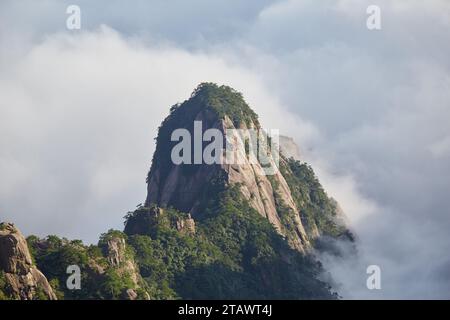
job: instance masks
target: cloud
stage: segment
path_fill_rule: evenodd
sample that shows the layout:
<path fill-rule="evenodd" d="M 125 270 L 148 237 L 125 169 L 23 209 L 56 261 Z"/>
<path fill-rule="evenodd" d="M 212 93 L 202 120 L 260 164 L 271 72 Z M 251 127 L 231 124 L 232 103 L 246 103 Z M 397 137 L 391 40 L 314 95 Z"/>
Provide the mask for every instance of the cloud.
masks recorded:
<path fill-rule="evenodd" d="M 95 32 L 88 32 L 77 35 L 57 34 L 36 45 L 18 61 L 12 61 L 14 67 L 0 74 L 1 115 L 0 142 L 0 172 L 3 180 L 0 196 L 2 219 L 16 222 L 26 234 L 35 233 L 42 235 L 55 233 L 69 237 L 95 241 L 100 233 L 112 227 L 121 228 L 123 214 L 145 199 L 145 177 L 150 164 L 157 128 L 169 111 L 170 106 L 187 98 L 199 82 L 210 81 L 227 84 L 243 90 L 254 104 L 270 107 L 270 98 L 256 76 L 242 68 L 230 66 L 222 58 L 193 53 L 170 46 L 143 46 L 132 40 L 127 40 L 107 26 Z"/>
<path fill-rule="evenodd" d="M 259 50 L 252 49 L 247 61 L 245 55 L 241 58 L 256 70 L 263 70 L 260 76 L 276 90 L 281 102 L 314 126 L 321 136 L 304 149 L 304 155 L 313 164 L 327 190 L 339 200 L 352 221 L 353 227 L 360 239 L 360 259 L 356 261 L 327 259 L 328 267 L 343 285 L 342 290 L 344 297 L 374 298 L 449 298 L 450 279 L 445 271 L 448 266 L 448 258 L 450 217 L 446 196 L 450 189 L 448 152 L 448 128 L 450 93 L 450 44 L 445 40 L 449 35 L 450 8 L 448 2 L 434 1 L 428 6 L 416 1 L 404 2 L 378 1 L 382 11 L 383 30 L 373 34 L 365 28 L 365 8 L 368 2 L 342 1 L 287 1 L 262 11 L 247 41 L 264 53 L 261 60 L 249 58 Z M 379 264 L 382 270 L 383 290 L 370 292 L 365 286 L 365 268 L 370 264 Z M 264 61 L 269 61 L 269 69 L 264 73 Z"/>
<path fill-rule="evenodd" d="M 115 2 L 107 6 L 101 1 L 80 1 L 85 27 L 78 33 L 65 31 L 65 2 L 48 1 L 43 7 L 32 1 L 4 1 L 0 6 L 0 172 L 0 212 L 2 220 L 14 220 L 26 233 L 57 234 L 96 242 L 98 234 L 112 227 L 120 228 L 123 214 L 145 199 L 145 174 L 150 164 L 157 127 L 167 114 L 169 106 L 186 98 L 198 83 L 208 81 L 228 84 L 240 90 L 268 128 L 280 128 L 299 142 L 304 159 L 312 164 L 329 194 L 337 199 L 347 214 L 360 241 L 359 256 L 356 260 L 339 260 L 323 257 L 325 263 L 341 286 L 339 291 L 346 298 L 449 298 L 450 279 L 448 251 L 450 244 L 450 211 L 447 203 L 450 167 L 448 120 L 450 116 L 450 48 L 449 37 L 450 5 L 446 0 L 377 1 L 382 13 L 382 31 L 369 31 L 366 27 L 366 7 L 373 2 L 350 0 L 257 1 L 215 2 L 198 0 L 196 4 L 136 1 L 134 6 Z M 368 264 L 379 264 L 382 272 L 382 291 L 368 291 L 365 285 Z"/>

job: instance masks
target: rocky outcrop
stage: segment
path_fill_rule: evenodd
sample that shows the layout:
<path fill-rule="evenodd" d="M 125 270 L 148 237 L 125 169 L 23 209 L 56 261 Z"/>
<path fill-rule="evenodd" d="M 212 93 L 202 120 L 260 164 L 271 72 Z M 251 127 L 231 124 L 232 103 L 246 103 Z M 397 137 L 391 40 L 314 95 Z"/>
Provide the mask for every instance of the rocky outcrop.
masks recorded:
<path fill-rule="evenodd" d="M 288 185 L 285 179 L 278 169 L 274 174 L 267 175 L 264 170 L 263 165 L 258 161 L 250 161 L 245 149 L 245 144 L 237 142 L 234 148 L 236 151 L 237 164 L 225 164 L 221 167 L 226 173 L 229 183 L 239 185 L 243 195 L 256 210 L 273 224 L 280 234 L 287 236 L 287 231 L 282 222 L 280 208 L 282 205 L 284 210 L 291 211 L 294 219 L 295 228 L 292 235 L 288 238 L 291 245 L 298 250 L 303 251 L 309 249 L 310 244 L 300 217 L 300 213 L 297 208 Z M 239 128 L 236 128 L 228 116 L 222 122 L 222 131 L 233 134 L 238 131 L 226 129 L 239 129 L 243 130 L 252 129 L 260 129 L 257 124 L 250 122 L 247 124 L 241 124 Z M 277 167 L 275 160 L 269 153 L 269 160 L 272 167 Z M 236 136 L 231 137 L 227 136 L 228 141 L 236 141 L 240 138 Z"/>
<path fill-rule="evenodd" d="M 24 237 L 16 227 L 10 223 L 0 223 L 0 270 L 3 271 L 6 281 L 6 294 L 14 299 L 21 299 L 25 300 L 38 299 L 43 299 L 56 300 L 56 296 L 53 291 L 46 278 L 36 267 L 33 262 L 27 243 Z"/>
<path fill-rule="evenodd" d="M 125 256 L 125 248 L 126 244 L 124 239 L 120 237 L 114 237 L 110 239 L 109 239 L 107 243 L 107 249 L 106 247 L 107 255 L 107 259 L 109 263 L 112 267 L 119 267 L 122 263 L 126 261 Z"/>
<path fill-rule="evenodd" d="M 159 227 L 164 227 L 174 229 L 182 234 L 193 235 L 196 233 L 196 225 L 194 220 L 191 215 L 178 212 L 176 213 L 153 205 L 149 207 L 141 207 L 130 216 L 127 219 L 124 231 L 126 235 L 133 235 L 137 234 L 144 235 L 148 235 L 154 238 L 157 238 L 157 231 Z"/>
<path fill-rule="evenodd" d="M 127 245 L 125 239 L 120 236 L 112 236 L 107 240 L 105 249 L 104 248 L 109 266 L 111 268 L 121 277 L 128 277 L 131 281 L 131 287 L 126 289 L 123 293 L 123 299 L 134 300 L 138 299 L 138 295 L 137 290 L 143 289 L 144 281 L 141 276 L 137 265 L 130 253 L 127 250 Z M 148 293 L 142 290 L 143 295 L 142 299 L 149 299 Z"/>
<path fill-rule="evenodd" d="M 127 219 L 124 231 L 127 235 L 141 234 L 142 235 L 153 235 L 155 227 L 158 223 L 159 218 L 163 216 L 164 210 L 161 208 L 154 206 L 147 208 L 141 207 L 131 216 Z"/>
<path fill-rule="evenodd" d="M 244 199 L 262 216 L 268 219 L 280 234 L 285 237 L 292 247 L 302 252 L 307 252 L 312 248 L 316 239 L 322 236 L 322 229 L 332 231 L 334 223 L 340 230 L 343 223 L 333 221 L 335 217 L 334 206 L 312 173 L 294 161 L 300 157 L 300 150 L 291 137 L 281 136 L 278 143 L 266 135 L 259 124 L 258 117 L 244 101 L 241 94 L 229 87 L 206 83 L 199 86 L 188 100 L 173 107 L 169 116 L 163 121 L 158 133 L 157 144 L 152 163 L 147 179 L 148 189 L 145 207 L 155 206 L 165 208 L 172 207 L 182 212 L 191 214 L 194 219 L 200 218 L 210 195 L 217 193 L 215 180 L 223 181 L 226 186 L 234 186 L 239 188 Z M 191 156 L 187 163 L 173 161 L 172 152 L 180 141 L 174 141 L 172 134 L 179 128 L 192 140 L 186 143 L 191 147 L 183 151 L 183 155 Z M 208 165 L 204 159 L 196 160 L 212 143 L 211 137 L 205 139 L 205 134 L 209 132 L 221 132 L 215 139 L 223 139 L 215 153 L 220 160 Z M 317 200 L 317 190 L 321 195 L 322 202 Z M 251 133 L 256 133 L 257 139 L 251 139 Z"/>
<path fill-rule="evenodd" d="M 278 232 L 287 238 L 292 247 L 304 252 L 310 248 L 310 243 L 301 218 L 301 213 L 295 203 L 288 185 L 285 179 L 279 170 L 269 176 L 265 174 L 267 165 L 250 158 L 246 149 L 246 144 L 235 129 L 245 130 L 252 129 L 260 132 L 261 128 L 256 117 L 245 103 L 240 95 L 231 91 L 238 103 L 242 103 L 245 107 L 247 114 L 243 115 L 244 121 L 235 121 L 236 115 L 223 113 L 221 109 L 231 109 L 222 103 L 218 109 L 210 107 L 217 99 L 200 99 L 195 96 L 178 107 L 175 113 L 184 114 L 175 119 L 178 115 L 170 116 L 164 121 L 159 133 L 157 149 L 154 156 L 152 166 L 148 178 L 148 190 L 146 202 L 146 206 L 156 205 L 160 207 L 173 207 L 183 212 L 188 212 L 195 218 L 199 211 L 199 207 L 204 199 L 204 194 L 208 192 L 208 183 L 219 176 L 225 176 L 226 182 L 230 185 L 239 185 L 242 194 L 257 211 L 274 225 Z M 212 128 L 220 130 L 224 138 L 223 145 L 231 144 L 234 154 L 234 160 L 231 164 L 223 160 L 226 156 L 225 147 L 222 153 L 220 163 L 207 165 L 177 165 L 172 163 L 170 157 L 170 149 L 174 144 L 169 139 L 173 129 L 183 128 L 190 132 L 191 136 L 195 136 L 194 121 L 202 122 L 202 134 L 207 130 Z M 285 224 L 280 215 L 288 211 L 291 219 L 289 229 Z M 266 150 L 268 156 L 267 160 L 271 167 L 276 167 L 275 158 Z M 292 144 L 288 144 L 285 151 L 292 153 Z M 220 88 L 216 90 L 227 90 L 230 94 L 230 88 Z M 284 161 L 284 156 L 280 156 L 280 161 Z M 170 126 L 176 126 L 170 131 Z"/>
<path fill-rule="evenodd" d="M 191 234 L 191 235 L 195 234 L 196 229 L 195 228 L 195 222 L 192 218 L 190 214 L 189 213 L 187 218 L 178 218 L 176 222 L 176 228 L 179 232 L 187 234 Z"/>
<path fill-rule="evenodd" d="M 195 209 L 199 202 L 200 195 L 205 191 L 205 182 L 209 181 L 221 174 L 221 169 L 220 165 L 176 165 L 171 162 L 170 150 L 162 156 L 165 158 L 158 161 L 159 154 L 155 153 L 154 160 L 151 171 L 148 177 L 148 187 L 147 192 L 146 207 L 150 207 L 153 205 L 160 207 L 167 207 L 171 206 L 183 212 L 193 213 L 195 219 Z M 197 114 L 191 115 L 192 121 L 186 121 L 185 128 L 189 130 L 192 136 L 194 135 L 193 129 L 194 121 L 200 121 L 203 127 L 203 131 L 212 128 L 220 129 L 223 123 L 217 119 L 217 115 L 210 110 L 202 109 Z M 161 144 L 165 144 L 171 148 L 174 144 L 169 141 L 162 141 L 157 146 L 157 150 Z M 170 139 L 170 131 L 167 139 Z M 167 129 L 162 126 L 162 130 Z"/>
<path fill-rule="evenodd" d="M 132 289 L 127 289 L 125 292 L 124 298 L 127 300 L 136 300 L 138 299 L 138 295 L 136 291 Z"/>

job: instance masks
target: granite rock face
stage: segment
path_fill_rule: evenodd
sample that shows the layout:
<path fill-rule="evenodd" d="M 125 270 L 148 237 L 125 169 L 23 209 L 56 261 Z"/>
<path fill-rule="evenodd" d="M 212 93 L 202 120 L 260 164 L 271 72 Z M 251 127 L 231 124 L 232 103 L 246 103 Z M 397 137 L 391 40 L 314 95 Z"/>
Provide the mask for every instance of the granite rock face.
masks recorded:
<path fill-rule="evenodd" d="M 300 156 L 299 148 L 291 138 L 281 137 L 279 143 L 281 153 L 277 159 L 268 149 L 270 144 L 264 142 L 261 147 L 266 149 L 267 157 L 264 164 L 250 157 L 246 145 L 248 136 L 243 138 L 238 133 L 251 131 L 262 132 L 257 116 L 253 115 L 248 106 L 240 109 L 250 115 L 244 115 L 246 121 L 236 121 L 236 115 L 226 111 L 233 107 L 222 104 L 218 108 L 211 107 L 217 99 L 198 99 L 194 97 L 179 106 L 162 124 L 157 142 L 157 148 L 147 180 L 148 184 L 147 195 L 145 206 L 172 207 L 180 211 L 190 213 L 195 220 L 201 210 L 200 205 L 205 200 L 204 196 L 208 191 L 210 181 L 220 176 L 224 178 L 227 184 L 239 186 L 241 192 L 244 197 L 259 214 L 269 220 L 281 235 L 285 236 L 292 247 L 302 252 L 308 251 L 311 247 L 311 241 L 319 236 L 319 232 L 314 225 L 305 228 L 303 214 L 294 199 L 290 188 L 283 174 L 278 169 L 272 174 L 267 174 L 265 170 L 269 165 L 276 168 L 276 161 L 286 165 L 289 158 Z M 173 130 L 181 128 L 188 130 L 191 136 L 195 138 L 196 133 L 194 122 L 202 123 L 202 135 L 209 129 L 218 129 L 222 134 L 224 147 L 221 152 L 221 161 L 212 164 L 178 165 L 172 162 L 170 156 L 170 148 L 174 146 L 171 136 Z M 234 154 L 234 160 L 231 164 L 224 161 L 230 149 L 230 144 Z M 282 214 L 289 212 L 289 223 L 282 219 Z M 247 105 L 238 95 L 237 102 Z M 177 113 L 182 114 L 177 120 Z"/>
<path fill-rule="evenodd" d="M 179 232 L 187 234 L 191 234 L 191 235 L 195 234 L 196 231 L 195 222 L 192 218 L 190 214 L 189 213 L 187 218 L 179 218 L 176 222 L 176 228 Z"/>
<path fill-rule="evenodd" d="M 36 267 L 33 262 L 26 240 L 19 230 L 12 223 L 0 223 L 0 271 L 3 271 L 7 286 L 5 294 L 14 299 L 32 300 L 33 299 L 42 299 L 57 300 L 56 296 L 46 278 Z"/>
<path fill-rule="evenodd" d="M 131 287 L 125 290 L 122 298 L 126 300 L 136 300 L 138 297 L 137 289 L 142 289 L 144 281 L 139 273 L 139 269 L 134 259 L 127 251 L 127 245 L 125 239 L 120 236 L 113 236 L 108 240 L 104 249 L 109 266 L 115 270 L 119 276 L 125 277 L 129 277 L 131 281 Z M 148 299 L 148 293 L 144 292 L 141 298 Z"/>

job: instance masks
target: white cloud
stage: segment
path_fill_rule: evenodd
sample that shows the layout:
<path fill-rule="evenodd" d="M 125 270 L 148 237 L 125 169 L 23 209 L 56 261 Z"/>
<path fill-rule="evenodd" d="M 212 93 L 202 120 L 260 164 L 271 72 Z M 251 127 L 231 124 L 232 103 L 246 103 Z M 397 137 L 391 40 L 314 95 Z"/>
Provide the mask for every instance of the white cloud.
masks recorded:
<path fill-rule="evenodd" d="M 145 199 L 145 176 L 150 164 L 157 128 L 166 115 L 171 105 L 187 98 L 200 82 L 211 81 L 230 85 L 244 91 L 249 100 L 264 107 L 275 108 L 258 78 L 244 68 L 231 66 L 219 57 L 196 54 L 170 46 L 143 46 L 132 40 L 128 41 L 109 28 L 104 27 L 96 32 L 88 32 L 77 35 L 57 34 L 36 45 L 18 61 L 13 61 L 14 67 L 0 75 L 1 114 L 0 167 L 3 182 L 0 194 L 2 219 L 15 221 L 26 233 L 48 234 L 52 233 L 95 241 L 100 233 L 111 227 L 121 228 L 123 214 Z"/>
<path fill-rule="evenodd" d="M 382 11 L 382 31 L 371 32 L 365 27 L 366 7 L 373 2 L 350 0 L 254 2 L 218 3 L 200 1 L 201 12 L 184 5 L 169 6 L 164 2 L 136 2 L 136 6 L 123 5 L 118 2 L 106 9 L 103 2 L 81 2 L 82 14 L 89 18 L 82 33 L 68 33 L 65 29 L 65 4 L 50 0 L 46 6 L 38 6 L 33 2 L 4 1 L 0 6 L 0 173 L 0 211 L 3 219 L 13 220 L 27 233 L 53 233 L 95 241 L 99 233 L 111 227 L 120 227 L 122 215 L 145 198 L 145 174 L 150 164 L 156 130 L 171 105 L 186 98 L 198 83 L 208 80 L 228 84 L 240 90 L 259 114 L 265 127 L 278 127 L 298 140 L 306 160 L 311 162 L 329 193 L 337 198 L 349 216 L 360 239 L 360 259 L 355 261 L 327 261 L 337 280 L 343 283 L 343 297 L 386 298 L 448 297 L 450 282 L 448 251 L 450 220 L 447 199 L 450 188 L 449 135 L 448 127 L 450 94 L 450 2 L 443 0 L 377 1 Z M 365 288 L 366 264 L 380 264 L 382 271 L 383 290 L 370 292 Z M 106 28 L 97 29 L 104 22 L 119 32 Z"/>

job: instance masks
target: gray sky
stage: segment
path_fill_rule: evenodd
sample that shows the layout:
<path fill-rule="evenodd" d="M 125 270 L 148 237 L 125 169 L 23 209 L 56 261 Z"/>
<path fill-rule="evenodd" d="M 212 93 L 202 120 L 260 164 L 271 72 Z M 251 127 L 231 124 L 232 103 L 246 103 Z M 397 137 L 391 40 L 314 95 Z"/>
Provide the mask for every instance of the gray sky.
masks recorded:
<path fill-rule="evenodd" d="M 0 211 L 0 220 L 14 221 L 26 234 L 54 234 L 96 242 L 99 234 L 110 228 L 122 228 L 123 215 L 145 199 L 145 177 L 150 164 L 157 127 L 167 114 L 169 106 L 186 98 L 199 82 L 212 81 L 231 85 L 242 92 L 267 128 L 278 128 L 298 141 L 305 160 L 311 162 L 328 192 L 340 202 L 361 242 L 359 259 L 350 261 L 324 260 L 338 282 L 344 297 L 377 298 L 450 298 L 450 211 L 447 200 L 450 189 L 450 2 L 445 0 L 315 1 L 127 1 L 14 1 L 2 0 L 0 4 Z M 365 268 L 370 264 L 380 265 L 382 272 L 382 290 L 369 291 L 365 286 Z M 80 31 L 67 31 L 65 9 L 71 3 L 81 7 L 82 27 Z M 369 31 L 366 27 L 366 7 L 372 3 L 381 7 L 381 30 Z"/>

